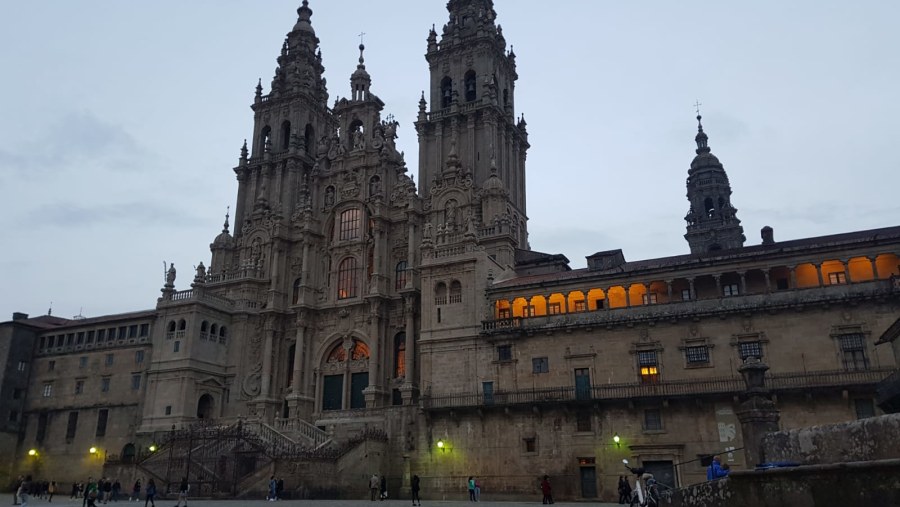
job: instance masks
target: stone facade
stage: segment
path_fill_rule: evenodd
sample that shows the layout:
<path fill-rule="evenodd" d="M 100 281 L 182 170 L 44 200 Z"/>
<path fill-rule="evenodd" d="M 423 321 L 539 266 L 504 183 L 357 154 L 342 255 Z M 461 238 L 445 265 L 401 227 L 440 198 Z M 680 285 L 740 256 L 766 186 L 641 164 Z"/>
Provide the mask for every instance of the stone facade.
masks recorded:
<path fill-rule="evenodd" d="M 252 421 L 259 435 L 226 448 L 205 447 L 229 471 L 240 450 L 268 455 L 267 466 L 241 478 L 242 489 L 252 488 L 270 470 L 285 471 L 287 486 L 298 491 L 332 491 L 333 481 L 315 485 L 311 456 L 330 460 L 326 468 L 354 485 L 375 471 L 400 486 L 417 473 L 428 498 L 464 496 L 464 478 L 477 474 L 491 499 L 532 497 L 540 475 L 552 475 L 557 498 L 613 498 L 622 457 L 644 465 L 673 486 L 704 480 L 704 469 L 693 460 L 720 451 L 735 465 L 743 461 L 736 413 L 743 384 L 737 369 L 747 357 L 762 357 L 771 368 L 768 381 L 784 428 L 850 420 L 873 413 L 874 387 L 897 364 L 889 351 L 873 344 L 900 312 L 900 291 L 897 286 L 900 227 L 775 243 L 769 230 L 762 245 L 746 246 L 723 167 L 710 153 L 703 128 L 697 136 L 698 154 L 689 173 L 688 255 L 628 263 L 621 251 L 600 252 L 587 259 L 588 268 L 571 270 L 567 258 L 529 250 L 525 178 L 528 126 L 515 112 L 516 55 L 508 49 L 491 0 L 450 0 L 448 24 L 428 35 L 426 52 L 431 78 L 414 127 L 420 143 L 418 187 L 394 144 L 399 128 L 374 92 L 363 45 L 348 95 L 329 106 L 322 57 L 306 0 L 283 44 L 268 94 L 260 83 L 253 99 L 254 125 L 234 170 L 238 183 L 235 210 L 211 244 L 211 260 L 199 264 L 186 287 L 171 266 L 153 312 L 66 322 L 32 332 L 35 372 L 23 411 L 31 418 L 47 417 L 52 432 L 39 442 L 31 423 L 17 444 L 17 463 L 29 446 L 38 446 L 56 480 L 69 481 L 97 439 L 94 430 L 98 410 L 109 410 L 108 429 L 100 448 L 121 458 L 128 445 L 139 463 L 150 448 L 200 420 L 223 427 Z M 131 473 L 167 479 L 153 470 L 178 468 L 209 488 L 236 482 L 169 446 L 170 461 L 151 457 Z M 115 389 L 86 401 L 73 394 L 82 356 L 92 370 L 85 385 L 106 374 Z M 126 329 L 125 341 L 79 349 L 78 335 L 105 328 Z M 369 446 L 357 436 L 376 430 L 388 443 Z M 71 412 L 79 412 L 74 438 L 62 438 Z M 47 347 L 50 336 L 66 336 L 61 346 Z M 276 449 L 293 451 L 293 468 Z M 139 390 L 128 389 L 135 375 L 142 376 Z M 332 445 L 342 454 L 314 455 Z M 54 396 L 41 396 L 46 383 L 52 383 Z M 138 325 L 137 342 L 130 337 L 131 325 Z"/>

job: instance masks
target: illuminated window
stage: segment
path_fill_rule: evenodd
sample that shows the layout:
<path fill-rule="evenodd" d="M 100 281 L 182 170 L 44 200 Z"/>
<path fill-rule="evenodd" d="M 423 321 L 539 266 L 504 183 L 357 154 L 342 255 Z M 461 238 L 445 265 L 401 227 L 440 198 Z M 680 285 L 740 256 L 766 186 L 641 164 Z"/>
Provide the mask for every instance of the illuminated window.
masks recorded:
<path fill-rule="evenodd" d="M 684 301 L 688 301 L 692 299 L 690 289 L 682 289 L 681 294 L 682 300 Z"/>
<path fill-rule="evenodd" d="M 537 374 L 542 373 L 546 373 L 549 371 L 548 358 L 546 357 L 541 357 L 532 359 L 533 367 L 533 373 Z"/>
<path fill-rule="evenodd" d="M 739 295 L 739 288 L 738 284 L 729 284 L 723 286 L 723 296 L 734 296 Z"/>
<path fill-rule="evenodd" d="M 45 397 L 51 397 L 52 395 L 53 386 L 52 383 L 45 383 L 43 386 L 42 396 Z"/>
<path fill-rule="evenodd" d="M 358 288 L 356 278 L 357 263 L 355 257 L 349 257 L 340 262 L 338 273 L 338 278 L 337 291 L 338 299 L 344 299 L 356 297 Z"/>
<path fill-rule="evenodd" d="M 579 301 L 575 301 L 574 304 L 574 311 L 577 312 L 581 312 L 586 311 L 586 303 L 583 299 Z"/>
<path fill-rule="evenodd" d="M 403 289 L 406 285 L 407 281 L 407 261 L 402 261 L 396 264 L 395 271 L 395 289 L 399 290 Z"/>
<path fill-rule="evenodd" d="M 404 378 L 406 373 L 405 368 L 406 340 L 406 334 L 402 332 L 395 335 L 394 346 L 394 378 Z"/>
<path fill-rule="evenodd" d="M 498 318 L 501 319 L 508 319 L 512 317 L 512 313 L 510 308 L 503 308 L 498 310 Z"/>
<path fill-rule="evenodd" d="M 553 302 L 555 303 L 550 303 L 548 306 L 548 313 L 551 315 L 556 315 L 561 313 L 561 304 L 557 302 Z"/>
<path fill-rule="evenodd" d="M 862 334 L 857 333 L 840 336 L 840 343 L 843 365 L 845 369 L 850 371 L 865 370 L 869 367 L 865 349 L 865 340 Z"/>
<path fill-rule="evenodd" d="M 646 384 L 657 383 L 659 380 L 659 372 L 657 355 L 657 351 L 638 351 L 638 358 L 641 382 Z"/>
<path fill-rule="evenodd" d="M 535 306 L 531 305 L 528 305 L 523 308 L 523 316 L 526 317 L 533 317 L 536 315 L 536 311 Z"/>
<path fill-rule="evenodd" d="M 646 294 L 642 295 L 642 301 L 644 305 L 652 304 L 656 304 L 658 301 L 658 297 L 656 293 L 649 293 L 651 294 Z"/>
<path fill-rule="evenodd" d="M 360 209 L 349 209 L 342 212 L 340 216 L 339 235 L 339 240 L 344 241 L 355 240 L 359 238 L 360 234 Z"/>
<path fill-rule="evenodd" d="M 709 349 L 707 345 L 700 345 L 696 346 L 689 346 L 685 348 L 685 353 L 686 361 L 689 366 L 704 365 L 709 364 Z"/>
<path fill-rule="evenodd" d="M 761 342 L 759 341 L 746 341 L 739 343 L 739 349 L 740 359 L 743 361 L 750 357 L 754 357 L 759 359 L 763 358 Z"/>
<path fill-rule="evenodd" d="M 648 409 L 644 411 L 644 420 L 643 429 L 646 431 L 660 431 L 663 429 L 660 409 Z"/>
<path fill-rule="evenodd" d="M 835 272 L 829 274 L 829 284 L 833 285 L 842 284 L 846 284 L 846 277 L 845 273 L 841 272 Z"/>
<path fill-rule="evenodd" d="M 498 361 L 512 361 L 512 345 L 501 345 L 497 347 Z"/>

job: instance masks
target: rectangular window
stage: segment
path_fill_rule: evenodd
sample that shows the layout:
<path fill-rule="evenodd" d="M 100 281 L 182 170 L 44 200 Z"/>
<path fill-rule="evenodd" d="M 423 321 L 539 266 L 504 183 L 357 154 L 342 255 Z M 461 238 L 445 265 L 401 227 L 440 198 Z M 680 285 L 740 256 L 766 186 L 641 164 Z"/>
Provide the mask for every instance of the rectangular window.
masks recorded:
<path fill-rule="evenodd" d="M 761 341 L 746 341 L 739 343 L 739 349 L 740 359 L 743 361 L 750 357 L 754 357 L 760 359 L 763 357 L 762 352 Z"/>
<path fill-rule="evenodd" d="M 175 341 L 174 344 L 173 348 L 173 352 L 179 352 L 180 348 L 180 341 Z"/>
<path fill-rule="evenodd" d="M 17 371 L 22 372 L 24 372 L 26 369 L 26 364 L 28 364 L 24 361 L 19 361 L 17 367 Z"/>
<path fill-rule="evenodd" d="M 645 409 L 644 412 L 644 422 L 643 429 L 646 431 L 659 431 L 663 429 L 660 409 Z"/>
<path fill-rule="evenodd" d="M 360 209 L 350 209 L 341 213 L 340 217 L 339 240 L 345 241 L 358 239 L 360 234 Z"/>
<path fill-rule="evenodd" d="M 50 360 L 48 363 L 48 371 L 53 371 L 55 370 L 56 362 L 55 360 Z"/>
<path fill-rule="evenodd" d="M 131 385 L 131 389 L 134 390 L 139 390 L 141 385 L 141 375 L 139 374 L 134 374 L 136 375 L 132 375 Z"/>
<path fill-rule="evenodd" d="M 682 289 L 681 294 L 682 300 L 684 301 L 688 301 L 692 299 L 690 289 Z"/>
<path fill-rule="evenodd" d="M 841 272 L 829 273 L 829 284 L 833 285 L 842 284 L 846 284 L 846 277 L 845 273 Z"/>
<path fill-rule="evenodd" d="M 135 363 L 138 364 L 142 364 L 144 360 L 144 351 L 142 350 L 137 350 L 135 353 Z"/>
<path fill-rule="evenodd" d="M 136 325 L 130 325 L 128 328 L 128 338 L 136 338 L 138 334 L 138 326 Z"/>
<path fill-rule="evenodd" d="M 508 319 L 512 317 L 511 310 L 512 309 L 507 308 L 502 309 L 498 310 L 498 318 L 501 319 Z"/>
<path fill-rule="evenodd" d="M 84 368 L 87 366 L 88 362 L 88 357 L 86 356 L 81 356 L 79 359 L 79 368 Z"/>
<path fill-rule="evenodd" d="M 77 429 L 78 415 L 80 414 L 76 411 L 71 411 L 73 412 L 69 412 L 68 417 L 66 435 L 66 440 L 72 440 L 75 436 Z"/>
<path fill-rule="evenodd" d="M 39 349 L 44 349 L 46 345 L 46 341 L 48 337 L 42 336 L 41 336 L 39 340 Z M 50 343 L 54 342 L 53 341 L 53 336 L 49 336 Z"/>
<path fill-rule="evenodd" d="M 642 302 L 644 305 L 653 304 L 657 304 L 658 300 L 658 295 L 655 293 L 649 293 L 651 294 L 646 294 L 642 295 Z"/>
<path fill-rule="evenodd" d="M 65 341 L 66 346 L 72 346 L 74 342 L 75 333 L 68 333 L 66 336 L 66 343 Z"/>
<path fill-rule="evenodd" d="M 44 441 L 48 424 L 49 416 L 46 412 L 39 414 L 37 430 L 36 431 L 35 441 L 38 443 L 42 443 Z"/>
<path fill-rule="evenodd" d="M 738 284 L 729 284 L 723 286 L 723 296 L 734 296 L 739 295 L 739 288 Z"/>
<path fill-rule="evenodd" d="M 75 387 L 75 394 L 78 395 L 82 394 L 84 389 L 84 380 L 76 380 Z"/>
<path fill-rule="evenodd" d="M 171 415 L 172 411 L 172 407 L 173 406 L 170 405 L 166 406 L 164 411 L 165 415 Z"/>
<path fill-rule="evenodd" d="M 127 336 L 128 329 L 126 326 L 122 326 L 118 328 L 118 339 L 121 340 L 126 338 Z"/>
<path fill-rule="evenodd" d="M 707 345 L 698 345 L 696 346 L 689 346 L 685 348 L 685 353 L 686 361 L 689 366 L 701 365 L 705 365 L 709 364 L 709 349 Z"/>
<path fill-rule="evenodd" d="M 868 418 L 875 417 L 875 408 L 874 403 L 872 399 L 855 399 L 854 402 L 855 410 L 857 419 L 863 419 Z"/>
<path fill-rule="evenodd" d="M 656 351 L 638 351 L 638 358 L 641 382 L 647 384 L 658 383 L 659 379 L 659 371 Z"/>
<path fill-rule="evenodd" d="M 51 397 L 52 395 L 52 390 L 53 386 L 52 383 L 46 383 L 43 385 L 42 396 L 45 397 Z"/>
<path fill-rule="evenodd" d="M 108 409 L 100 409 L 98 412 L 98 416 L 96 429 L 95 436 L 100 437 L 105 436 L 107 427 L 108 419 Z"/>
<path fill-rule="evenodd" d="M 869 366 L 866 354 L 865 340 L 864 335 L 859 333 L 840 336 L 840 344 L 844 369 L 851 371 L 866 370 Z"/>
<path fill-rule="evenodd" d="M 87 332 L 86 344 L 92 344 L 94 341 L 95 333 L 96 332 L 92 330 Z"/>
<path fill-rule="evenodd" d="M 576 414 L 576 432 L 588 432 L 592 431 L 592 421 L 591 412 L 588 410 L 579 410 Z"/>
<path fill-rule="evenodd" d="M 105 365 L 108 366 L 112 366 L 114 362 L 114 354 L 106 354 L 105 359 Z"/>
<path fill-rule="evenodd" d="M 78 332 L 76 336 L 76 345 L 81 345 L 84 343 L 85 333 L 86 332 Z"/>
<path fill-rule="evenodd" d="M 105 342 L 106 338 L 106 331 L 105 329 L 101 329 L 97 331 L 97 342 L 100 343 Z"/>
<path fill-rule="evenodd" d="M 536 453 L 536 438 L 532 437 L 527 438 L 523 438 L 524 452 L 529 453 Z"/>
<path fill-rule="evenodd" d="M 63 347 L 65 342 L 65 335 L 58 335 L 57 338 L 56 346 L 59 347 Z"/>
<path fill-rule="evenodd" d="M 116 329 L 114 328 L 109 328 L 108 330 L 107 337 L 107 341 L 110 342 L 114 341 L 116 337 Z"/>
<path fill-rule="evenodd" d="M 551 315 L 556 315 L 561 313 L 561 304 L 557 302 L 553 303 L 548 304 L 548 313 Z"/>
<path fill-rule="evenodd" d="M 500 361 L 512 361 L 512 345 L 501 345 L 497 347 L 498 359 Z"/>
<path fill-rule="evenodd" d="M 140 324 L 139 336 L 141 337 L 145 337 L 149 336 L 149 324 Z"/>
<path fill-rule="evenodd" d="M 586 311 L 586 302 L 583 300 L 579 301 L 575 301 L 574 304 L 574 311 L 577 312 L 581 312 Z"/>
<path fill-rule="evenodd" d="M 536 310 L 534 306 L 532 305 L 526 305 L 523 309 L 523 316 L 526 317 L 534 317 L 536 314 Z"/>
<path fill-rule="evenodd" d="M 105 392 L 103 393 L 109 392 L 110 388 L 110 377 L 103 377 L 101 380 L 101 392 Z"/>
<path fill-rule="evenodd" d="M 533 365 L 533 373 L 539 374 L 540 373 L 548 373 L 549 369 L 548 362 L 548 357 L 541 357 L 532 359 Z"/>

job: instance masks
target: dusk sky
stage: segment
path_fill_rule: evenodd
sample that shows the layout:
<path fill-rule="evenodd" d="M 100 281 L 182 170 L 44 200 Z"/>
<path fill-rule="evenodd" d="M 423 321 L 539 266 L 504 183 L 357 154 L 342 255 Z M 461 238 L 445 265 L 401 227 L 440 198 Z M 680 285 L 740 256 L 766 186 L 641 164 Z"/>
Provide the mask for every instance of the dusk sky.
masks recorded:
<path fill-rule="evenodd" d="M 621 248 L 629 261 L 687 253 L 685 178 L 696 147 L 695 101 L 699 99 L 711 150 L 724 163 L 749 245 L 759 243 L 759 228 L 773 226 L 776 241 L 898 225 L 900 168 L 900 1 L 617 2 L 596 0 L 494 0 L 499 22 L 517 57 L 516 115 L 525 114 L 531 145 L 527 161 L 528 214 L 531 248 L 566 255 L 576 269 L 595 251 Z M 2 247 L 0 255 L 0 322 L 17 310 L 36 316 L 52 308 L 58 317 L 91 316 L 154 308 L 163 280 L 163 261 L 174 262 L 179 272 L 176 289 L 188 289 L 196 263 L 209 264 L 209 244 L 221 230 L 227 205 L 234 209 L 237 187 L 233 171 L 243 140 L 251 136 L 253 91 L 260 77 L 267 94 L 284 36 L 294 25 L 300 0 L 156 0 L 151 2 L 46 0 L 2 3 L 0 41 L 0 171 Z M 365 31 L 366 63 L 373 89 L 400 123 L 398 144 L 418 182 L 416 134 L 413 125 L 420 95 L 429 82 L 425 53 L 428 30 L 448 21 L 444 0 L 309 0 L 321 46 L 331 100 L 349 95 L 349 77 L 357 64 L 359 34 Z"/>

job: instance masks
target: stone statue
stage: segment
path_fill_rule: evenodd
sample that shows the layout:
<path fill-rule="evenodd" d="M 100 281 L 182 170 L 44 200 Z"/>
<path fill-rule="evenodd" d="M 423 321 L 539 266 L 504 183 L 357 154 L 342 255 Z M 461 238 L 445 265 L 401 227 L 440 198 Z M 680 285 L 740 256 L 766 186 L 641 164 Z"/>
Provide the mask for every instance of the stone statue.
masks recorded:
<path fill-rule="evenodd" d="M 374 176 L 370 179 L 369 190 L 370 196 L 373 196 L 381 194 L 381 182 L 379 176 Z"/>
<path fill-rule="evenodd" d="M 335 201 L 335 189 L 332 185 L 326 188 L 324 199 L 325 206 L 330 206 L 334 205 Z"/>
<path fill-rule="evenodd" d="M 194 281 L 200 283 L 205 282 L 206 278 L 206 269 L 202 260 L 196 268 L 196 273 Z"/>
<path fill-rule="evenodd" d="M 433 233 L 433 226 L 430 222 L 426 222 L 424 225 L 423 230 L 423 239 L 430 241 L 432 239 Z"/>
<path fill-rule="evenodd" d="M 174 266 L 174 263 L 170 263 L 170 266 L 166 274 L 166 281 L 165 285 L 168 287 L 174 287 L 174 283 L 176 278 L 176 270 Z"/>
<path fill-rule="evenodd" d="M 360 150 L 365 149 L 365 138 L 363 132 L 360 130 L 358 130 L 353 133 L 353 150 Z"/>

